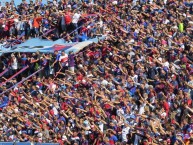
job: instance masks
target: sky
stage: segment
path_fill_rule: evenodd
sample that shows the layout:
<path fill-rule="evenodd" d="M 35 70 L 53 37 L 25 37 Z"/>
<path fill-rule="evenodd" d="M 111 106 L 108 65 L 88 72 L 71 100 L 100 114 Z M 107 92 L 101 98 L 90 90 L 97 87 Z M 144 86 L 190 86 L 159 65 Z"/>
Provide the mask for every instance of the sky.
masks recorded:
<path fill-rule="evenodd" d="M 20 4 L 22 1 L 23 0 L 14 0 L 16 5 Z M 2 5 L 4 5 L 3 2 L 10 2 L 12 0 L 0 0 Z M 42 0 L 43 3 L 47 3 L 47 0 Z M 31 0 L 26 0 L 28 2 Z M 36 0 L 32 0 L 34 1 Z M 50 1 L 52 0 L 48 0 Z"/>

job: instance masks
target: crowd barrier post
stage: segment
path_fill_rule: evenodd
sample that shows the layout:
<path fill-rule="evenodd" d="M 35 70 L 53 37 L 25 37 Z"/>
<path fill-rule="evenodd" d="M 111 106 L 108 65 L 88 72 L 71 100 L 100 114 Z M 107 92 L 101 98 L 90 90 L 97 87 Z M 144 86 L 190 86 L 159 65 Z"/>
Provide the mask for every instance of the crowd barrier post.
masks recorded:
<path fill-rule="evenodd" d="M 39 38 L 47 35 L 51 32 L 55 30 L 55 28 L 50 30 L 49 30 L 44 33 L 43 34 L 39 36 Z"/>
<path fill-rule="evenodd" d="M 19 71 L 9 78 L 4 82 L 3 81 L 0 85 L 0 88 L 2 86 L 14 78 L 20 74 L 30 66 L 27 66 L 25 67 Z"/>
<path fill-rule="evenodd" d="M 0 73 L 0 77 L 2 77 L 8 70 L 9 69 L 5 69 L 4 71 Z"/>
<path fill-rule="evenodd" d="M 42 68 L 38 70 L 32 74 L 22 80 L 11 87 L 1 93 L 0 92 L 0 96 L 9 91 L 18 85 L 24 82 L 39 72 L 45 68 Z"/>

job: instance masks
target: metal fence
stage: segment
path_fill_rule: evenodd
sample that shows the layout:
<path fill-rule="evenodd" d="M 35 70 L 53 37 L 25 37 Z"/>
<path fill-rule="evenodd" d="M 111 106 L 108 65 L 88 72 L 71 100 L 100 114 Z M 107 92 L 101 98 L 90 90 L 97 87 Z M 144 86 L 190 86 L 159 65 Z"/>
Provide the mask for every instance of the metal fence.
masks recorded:
<path fill-rule="evenodd" d="M 59 143 L 42 143 L 28 142 L 0 142 L 0 145 L 59 145 Z"/>

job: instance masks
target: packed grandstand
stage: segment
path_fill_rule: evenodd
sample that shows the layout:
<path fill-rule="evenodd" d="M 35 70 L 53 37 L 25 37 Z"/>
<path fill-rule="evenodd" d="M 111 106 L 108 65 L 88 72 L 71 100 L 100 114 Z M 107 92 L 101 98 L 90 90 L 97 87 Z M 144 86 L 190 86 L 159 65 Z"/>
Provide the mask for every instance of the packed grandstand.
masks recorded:
<path fill-rule="evenodd" d="M 193 145 L 193 47 L 192 43 L 193 33 L 193 2 L 189 0 L 66 0 L 49 0 L 45 4 L 41 0 L 31 1 L 24 0 L 17 6 L 13 0 L 9 3 L 5 0 L 0 3 L 0 142 L 58 143 L 62 145 L 175 145 Z"/>

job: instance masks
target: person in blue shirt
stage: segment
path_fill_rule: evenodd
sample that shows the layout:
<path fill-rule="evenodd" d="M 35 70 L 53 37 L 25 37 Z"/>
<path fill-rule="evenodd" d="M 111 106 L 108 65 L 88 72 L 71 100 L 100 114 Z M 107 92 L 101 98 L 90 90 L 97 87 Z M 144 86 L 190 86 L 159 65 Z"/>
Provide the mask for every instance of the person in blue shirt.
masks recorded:
<path fill-rule="evenodd" d="M 27 59 L 26 54 L 23 54 L 21 58 L 22 69 L 23 68 L 27 66 L 27 62 L 28 58 Z M 19 53 L 19 55 L 20 55 L 20 54 Z"/>
<path fill-rule="evenodd" d="M 45 30 L 49 29 L 50 25 L 48 20 L 45 16 L 43 13 L 44 17 L 42 20 L 42 25 Z"/>
<path fill-rule="evenodd" d="M 82 32 L 78 37 L 80 42 L 82 42 L 88 40 L 88 38 L 86 34 Z"/>
<path fill-rule="evenodd" d="M 44 71 L 45 69 L 44 74 L 45 76 L 49 76 L 50 70 L 49 72 L 50 66 L 49 65 L 49 61 L 45 55 L 42 55 L 41 59 L 42 63 L 43 64 L 41 64 L 43 68 L 44 66 Z"/>
<path fill-rule="evenodd" d="M 54 62 L 51 66 L 52 67 L 54 67 L 54 71 L 57 72 L 58 72 L 60 68 L 59 61 L 61 55 L 62 54 L 57 51 L 55 51 L 54 54 L 56 57 L 55 61 Z"/>
<path fill-rule="evenodd" d="M 1 109 L 7 106 L 9 101 L 9 98 L 6 96 L 5 95 L 2 99 L 2 101 L 0 105 L 0 109 Z"/>
<path fill-rule="evenodd" d="M 108 139 L 111 140 L 115 143 L 119 140 L 118 139 L 116 135 L 114 135 L 111 131 L 109 134 L 110 138 Z"/>

